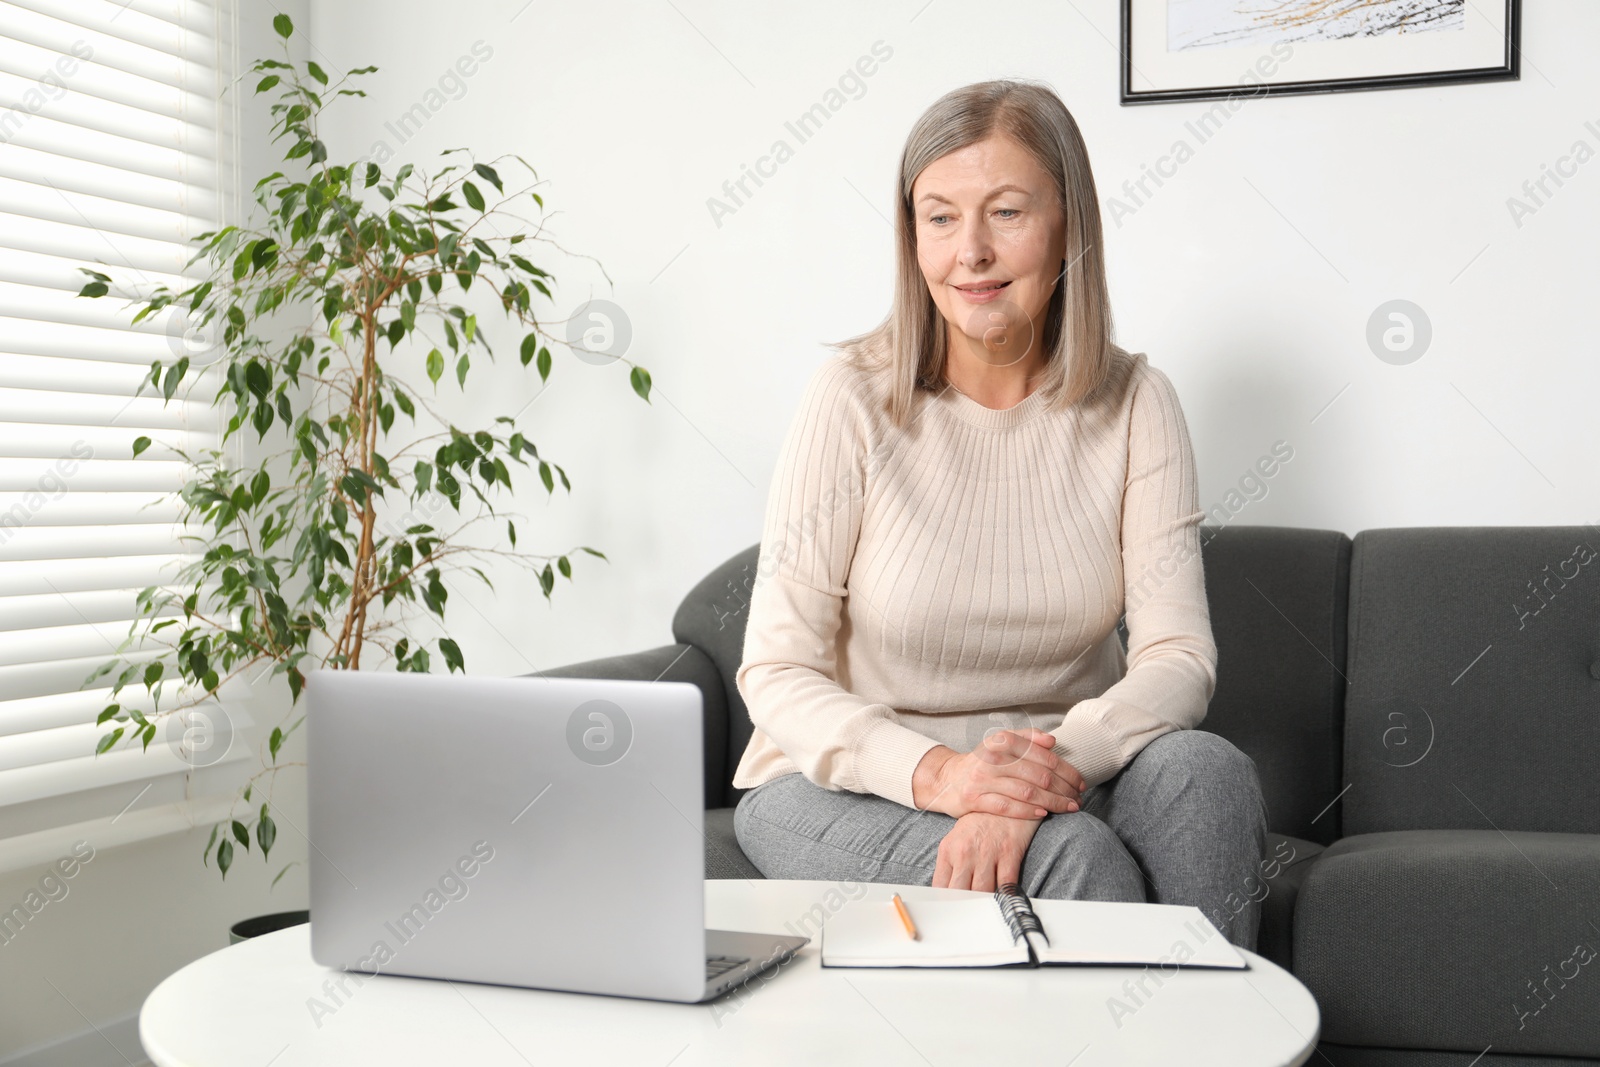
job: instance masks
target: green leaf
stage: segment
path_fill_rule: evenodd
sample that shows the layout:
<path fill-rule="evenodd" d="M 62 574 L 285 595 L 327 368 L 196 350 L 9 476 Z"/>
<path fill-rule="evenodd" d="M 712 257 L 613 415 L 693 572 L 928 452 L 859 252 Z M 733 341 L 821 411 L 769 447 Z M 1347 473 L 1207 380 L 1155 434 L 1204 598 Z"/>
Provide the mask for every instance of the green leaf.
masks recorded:
<path fill-rule="evenodd" d="M 447 638 L 440 638 L 437 643 L 446 661 L 449 671 L 461 670 L 464 674 L 464 661 L 458 645 L 454 640 Z"/>
<path fill-rule="evenodd" d="M 563 576 L 571 580 L 572 574 L 571 566 L 567 556 L 564 555 L 558 558 L 557 564 L 558 568 Z"/>
<path fill-rule="evenodd" d="M 381 178 L 381 170 L 377 164 L 370 162 L 366 165 L 364 187 L 370 187 L 378 182 Z"/>
<path fill-rule="evenodd" d="M 474 164 L 474 172 L 492 184 L 499 192 L 503 193 L 503 188 L 502 183 L 495 169 L 485 164 Z"/>
<path fill-rule="evenodd" d="M 651 386 L 651 378 L 649 372 L 642 367 L 635 366 L 630 373 L 630 381 L 635 392 L 643 399 L 649 402 L 649 394 Z"/>
<path fill-rule="evenodd" d="M 217 851 L 218 866 L 225 880 L 228 869 L 232 866 L 233 852 L 233 845 L 231 841 L 223 839 L 218 846 Z"/>
<path fill-rule="evenodd" d="M 469 354 L 463 353 L 458 361 L 456 368 L 456 373 L 459 385 L 464 389 L 464 384 L 470 365 L 470 361 Z"/>
<path fill-rule="evenodd" d="M 123 727 L 118 727 L 108 734 L 101 737 L 96 747 L 95 754 L 97 755 L 102 754 L 111 748 L 123 735 L 125 731 Z"/>
<path fill-rule="evenodd" d="M 427 580 L 423 592 L 424 603 L 434 614 L 442 618 L 444 614 L 445 604 L 448 598 L 448 591 L 443 584 L 440 571 L 436 568 L 427 571 Z M 420 649 L 417 656 L 422 658 L 423 654 Z"/>
<path fill-rule="evenodd" d="M 252 266 L 257 269 L 267 267 L 276 259 L 278 246 L 275 241 L 269 238 L 264 238 L 255 242 L 252 251 Z"/>
<path fill-rule="evenodd" d="M 257 842 L 261 849 L 265 860 L 271 848 L 275 842 L 276 834 L 275 823 L 266 812 L 266 805 L 263 804 L 260 818 L 257 825 Z"/>
<path fill-rule="evenodd" d="M 428 355 L 426 363 L 427 374 L 431 382 L 436 385 L 440 379 L 444 370 L 444 358 L 439 349 L 435 348 Z"/>
<path fill-rule="evenodd" d="M 273 879 L 269 889 L 274 887 L 295 864 L 292 862 L 286 865 Z"/>
<path fill-rule="evenodd" d="M 274 17 L 273 22 L 274 29 L 280 37 L 287 38 L 293 34 L 293 26 L 292 21 L 288 15 L 280 13 Z"/>
<path fill-rule="evenodd" d="M 270 390 L 271 384 L 270 374 L 266 366 L 257 360 L 253 359 L 244 366 L 247 389 L 259 398 L 264 398 Z"/>
<path fill-rule="evenodd" d="M 474 209 L 481 212 L 485 210 L 486 204 L 485 200 L 481 193 L 471 181 L 463 182 L 462 191 L 468 205 Z"/>
<path fill-rule="evenodd" d="M 269 738 L 269 748 L 272 759 L 275 761 L 280 747 L 284 739 L 284 735 L 280 727 L 274 727 Z"/>
<path fill-rule="evenodd" d="M 101 725 L 115 716 L 120 710 L 120 704 L 112 704 L 104 708 L 97 718 L 96 725 Z"/>
<path fill-rule="evenodd" d="M 214 824 L 209 838 L 203 854 L 203 865 L 208 865 L 210 852 L 213 845 L 216 841 L 220 825 L 220 824 Z"/>
<path fill-rule="evenodd" d="M 248 830 L 241 821 L 236 819 L 232 821 L 232 832 L 235 838 L 248 850 L 249 846 L 249 837 Z"/>
<path fill-rule="evenodd" d="M 152 686 L 161 679 L 165 668 L 161 662 L 154 662 L 147 665 L 143 675 L 143 682 L 146 687 Z"/>
<path fill-rule="evenodd" d="M 133 450 L 132 455 L 136 457 L 151 446 L 152 442 L 150 437 L 146 436 L 141 436 L 136 438 L 133 444 Z"/>
<path fill-rule="evenodd" d="M 520 361 L 523 366 L 527 366 L 533 359 L 536 354 L 538 345 L 538 338 L 536 334 L 529 334 L 522 340 L 520 351 Z"/>
<path fill-rule="evenodd" d="M 350 471 L 340 480 L 340 488 L 356 505 L 366 507 L 370 479 L 358 471 Z"/>
<path fill-rule="evenodd" d="M 306 65 L 309 73 L 323 85 L 327 85 L 329 80 L 327 75 L 319 65 L 313 61 L 308 60 Z"/>
<path fill-rule="evenodd" d="M 106 283 L 96 281 L 86 284 L 80 291 L 78 296 L 95 298 L 105 296 L 109 291 Z"/>
<path fill-rule="evenodd" d="M 542 381 L 547 381 L 551 368 L 552 362 L 552 358 L 548 348 L 541 347 L 538 355 L 537 368 Z"/>
<path fill-rule="evenodd" d="M 281 78 L 277 75 L 270 75 L 261 79 L 254 91 L 258 94 L 269 90 L 281 82 Z"/>

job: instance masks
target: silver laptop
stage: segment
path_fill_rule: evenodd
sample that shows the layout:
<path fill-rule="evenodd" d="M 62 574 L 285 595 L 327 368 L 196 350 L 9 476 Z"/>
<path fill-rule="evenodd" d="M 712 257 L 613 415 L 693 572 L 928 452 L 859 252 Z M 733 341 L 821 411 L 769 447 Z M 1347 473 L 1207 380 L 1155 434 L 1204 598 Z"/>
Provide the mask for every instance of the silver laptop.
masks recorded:
<path fill-rule="evenodd" d="M 707 1001 L 793 956 L 808 938 L 705 929 L 701 693 L 690 683 L 526 678 L 487 678 L 351 671 L 314 671 L 306 683 L 311 953 L 320 965 L 350 970 L 687 1002 Z"/>

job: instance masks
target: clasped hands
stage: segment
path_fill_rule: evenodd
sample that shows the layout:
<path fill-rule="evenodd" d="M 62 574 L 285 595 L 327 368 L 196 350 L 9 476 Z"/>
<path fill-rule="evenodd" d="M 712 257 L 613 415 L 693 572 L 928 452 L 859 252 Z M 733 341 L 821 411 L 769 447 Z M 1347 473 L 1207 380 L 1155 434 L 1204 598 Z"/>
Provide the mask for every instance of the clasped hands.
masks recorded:
<path fill-rule="evenodd" d="M 1053 753 L 1054 736 L 1030 727 L 1017 730 L 1001 730 L 987 736 L 971 753 L 959 753 L 942 745 L 928 751 L 913 773 L 913 802 L 918 809 L 941 812 L 958 820 L 941 843 L 932 886 L 991 891 L 1007 881 L 1019 881 L 1022 861 L 1040 820 L 1050 813 L 1077 812 L 1086 784 L 1075 766 Z"/>

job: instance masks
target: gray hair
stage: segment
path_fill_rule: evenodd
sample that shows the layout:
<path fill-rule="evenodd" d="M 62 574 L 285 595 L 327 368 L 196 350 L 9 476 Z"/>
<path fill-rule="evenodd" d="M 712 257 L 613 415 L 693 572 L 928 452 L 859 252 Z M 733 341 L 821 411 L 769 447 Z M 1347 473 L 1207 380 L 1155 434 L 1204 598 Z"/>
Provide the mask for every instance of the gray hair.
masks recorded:
<path fill-rule="evenodd" d="M 918 390 L 934 392 L 948 386 L 944 373 L 949 328 L 932 299 L 918 264 L 912 190 L 916 179 L 931 162 L 997 133 L 1007 135 L 1031 153 L 1052 178 L 1064 216 L 1066 270 L 1050 299 L 1042 341 L 1045 366 L 1036 389 L 1047 391 L 1049 410 L 1063 410 L 1096 393 L 1109 376 L 1113 362 L 1112 315 L 1106 278 L 1100 210 L 1087 151 L 1078 126 L 1060 98 L 1045 84 L 1015 80 L 991 80 L 961 87 L 942 96 L 920 116 L 907 137 L 899 167 L 896 216 L 897 274 L 892 308 L 881 324 L 868 332 L 830 345 L 860 368 L 886 372 L 886 408 L 895 426 L 905 426 Z"/>

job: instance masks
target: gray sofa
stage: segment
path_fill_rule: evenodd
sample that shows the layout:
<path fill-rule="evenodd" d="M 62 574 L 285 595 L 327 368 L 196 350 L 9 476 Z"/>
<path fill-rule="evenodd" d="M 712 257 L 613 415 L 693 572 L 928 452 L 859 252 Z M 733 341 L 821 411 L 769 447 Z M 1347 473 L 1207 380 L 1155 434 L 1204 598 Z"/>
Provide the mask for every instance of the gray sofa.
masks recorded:
<path fill-rule="evenodd" d="M 1259 952 L 1295 973 L 1315 995 L 1323 1017 L 1318 1062 L 1343 1067 L 1522 1067 L 1600 1062 L 1600 573 L 1596 531 L 1588 527 L 1400 528 L 1343 533 L 1291 527 L 1204 527 L 1203 559 L 1219 665 L 1218 685 L 1202 728 L 1224 735 L 1256 761 L 1272 828 L 1260 880 L 1246 889 L 1264 900 Z M 543 672 L 559 676 L 682 680 L 698 685 L 704 696 L 707 877 L 762 877 L 739 850 L 731 823 L 740 795 L 729 782 L 753 726 L 734 683 L 759 547 L 753 545 L 717 568 L 688 593 L 672 621 L 674 644 Z"/>

